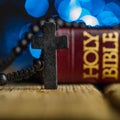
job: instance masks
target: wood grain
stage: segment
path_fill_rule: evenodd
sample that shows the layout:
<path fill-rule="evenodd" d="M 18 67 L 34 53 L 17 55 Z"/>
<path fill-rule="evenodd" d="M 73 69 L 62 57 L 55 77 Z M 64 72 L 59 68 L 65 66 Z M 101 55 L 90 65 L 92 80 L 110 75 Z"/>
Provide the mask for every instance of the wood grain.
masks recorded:
<path fill-rule="evenodd" d="M 59 118 L 70 119 L 76 120 L 74 119 L 87 120 L 91 119 L 94 120 L 113 120 L 117 119 L 117 117 L 115 113 L 108 104 L 105 99 L 102 93 L 96 89 L 93 85 L 87 84 L 89 85 L 60 85 L 57 90 L 44 90 L 43 86 L 37 85 L 9 85 L 1 87 L 0 88 L 0 118 L 3 119 L 11 118 L 12 119 L 33 119 L 37 118 L 42 119 L 55 119 Z"/>

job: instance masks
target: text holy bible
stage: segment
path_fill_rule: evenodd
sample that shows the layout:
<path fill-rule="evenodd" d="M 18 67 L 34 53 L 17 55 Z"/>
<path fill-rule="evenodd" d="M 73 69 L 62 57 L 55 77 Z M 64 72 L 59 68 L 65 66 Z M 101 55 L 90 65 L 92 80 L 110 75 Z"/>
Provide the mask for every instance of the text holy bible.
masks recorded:
<path fill-rule="evenodd" d="M 71 28 L 67 29 L 61 28 L 63 29 L 59 29 L 56 33 L 57 36 L 66 35 L 67 35 L 68 41 L 68 49 L 65 49 L 57 50 L 56 63 L 57 61 L 57 79 L 59 83 L 105 83 L 120 82 L 120 34 L 120 30 L 112 29 L 73 29 Z"/>

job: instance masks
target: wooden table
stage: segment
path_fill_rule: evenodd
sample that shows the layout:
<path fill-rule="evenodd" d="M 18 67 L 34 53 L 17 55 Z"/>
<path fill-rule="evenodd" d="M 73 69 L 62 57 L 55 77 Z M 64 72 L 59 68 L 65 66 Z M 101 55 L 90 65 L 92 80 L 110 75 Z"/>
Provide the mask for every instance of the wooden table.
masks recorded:
<path fill-rule="evenodd" d="M 82 85 L 59 85 L 58 89 L 56 90 L 44 90 L 43 86 L 39 85 L 20 85 L 16 84 L 18 85 L 13 85 L 1 86 L 0 89 L 0 119 L 29 119 L 38 119 L 36 118 L 43 119 L 58 119 L 62 118 L 66 119 L 70 119 L 77 120 L 75 119 L 86 120 L 115 120 L 119 119 L 119 115 L 116 109 L 110 104 L 109 99 L 111 100 L 110 93 L 114 94 L 110 91 L 117 88 L 118 89 L 120 85 L 109 86 L 107 86 L 104 90 L 105 95 L 99 91 L 95 86 L 90 84 Z M 119 99 L 117 103 L 120 103 Z M 118 92 L 120 93 L 119 88 Z"/>

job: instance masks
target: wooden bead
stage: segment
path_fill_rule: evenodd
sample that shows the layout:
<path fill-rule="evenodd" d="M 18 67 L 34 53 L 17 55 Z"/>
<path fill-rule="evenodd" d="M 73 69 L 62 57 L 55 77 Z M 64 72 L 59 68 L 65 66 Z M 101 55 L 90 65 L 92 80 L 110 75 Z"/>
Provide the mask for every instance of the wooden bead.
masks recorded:
<path fill-rule="evenodd" d="M 39 25 L 35 24 L 33 25 L 32 25 L 30 29 L 31 29 L 31 32 L 35 34 L 36 33 L 40 32 L 40 28 Z"/>
<path fill-rule="evenodd" d="M 17 55 L 18 55 L 22 52 L 22 48 L 19 46 L 18 46 L 14 48 L 13 51 L 17 57 Z"/>
<path fill-rule="evenodd" d="M 25 34 L 25 39 L 29 40 L 30 41 L 32 39 L 33 35 L 33 33 L 31 32 L 29 32 Z"/>
<path fill-rule="evenodd" d="M 0 85 L 5 85 L 7 82 L 7 77 L 4 73 L 0 73 Z"/>

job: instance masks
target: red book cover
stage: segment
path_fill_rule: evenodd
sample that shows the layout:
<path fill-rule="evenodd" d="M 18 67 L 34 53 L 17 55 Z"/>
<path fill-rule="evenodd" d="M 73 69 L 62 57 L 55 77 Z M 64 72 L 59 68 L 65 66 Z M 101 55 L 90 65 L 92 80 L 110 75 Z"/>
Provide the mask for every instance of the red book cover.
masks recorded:
<path fill-rule="evenodd" d="M 119 58 L 120 52 L 120 37 L 119 39 L 120 34 L 120 30 L 110 29 L 77 29 L 72 28 L 66 29 L 68 28 L 61 28 L 63 29 L 59 29 L 56 33 L 57 36 L 66 35 L 67 35 L 69 47 L 68 49 L 61 49 L 57 50 L 57 59 L 56 57 L 57 63 L 57 78 L 59 83 L 105 83 L 120 82 L 120 56 Z"/>

